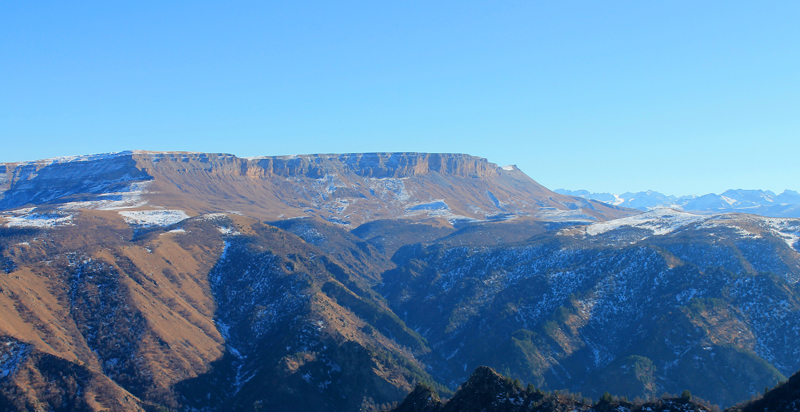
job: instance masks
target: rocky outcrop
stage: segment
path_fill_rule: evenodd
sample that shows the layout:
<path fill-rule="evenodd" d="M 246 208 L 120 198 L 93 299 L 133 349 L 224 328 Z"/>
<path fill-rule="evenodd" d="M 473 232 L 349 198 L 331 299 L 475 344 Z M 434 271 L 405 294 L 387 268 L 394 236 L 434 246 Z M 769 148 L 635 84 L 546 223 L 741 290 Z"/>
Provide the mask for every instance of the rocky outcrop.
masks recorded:
<path fill-rule="evenodd" d="M 441 410 L 442 406 L 442 402 L 437 392 L 429 386 L 422 384 L 418 384 L 412 392 L 408 394 L 401 404 L 393 412 L 437 412 Z"/>
<path fill-rule="evenodd" d="M 488 162 L 486 159 L 463 154 L 411 153 L 365 153 L 357 154 L 324 155 L 324 154 L 289 156 L 260 157 L 249 160 L 268 173 L 286 177 L 303 177 L 320 178 L 326 174 L 339 172 L 350 173 L 369 178 L 404 178 L 434 173 L 453 176 L 477 178 L 483 178 L 498 175 L 497 166 Z"/>

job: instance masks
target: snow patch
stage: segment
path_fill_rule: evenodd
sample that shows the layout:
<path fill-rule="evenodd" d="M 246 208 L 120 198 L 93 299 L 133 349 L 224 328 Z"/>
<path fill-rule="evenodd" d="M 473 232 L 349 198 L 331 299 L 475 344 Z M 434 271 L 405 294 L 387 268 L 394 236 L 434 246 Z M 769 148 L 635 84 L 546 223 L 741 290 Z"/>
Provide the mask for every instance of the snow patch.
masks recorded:
<path fill-rule="evenodd" d="M 795 248 L 800 238 L 800 220 L 796 219 L 780 218 L 765 218 L 764 221 L 767 224 L 770 231 L 777 236 L 783 239 L 790 247 Z"/>
<path fill-rule="evenodd" d="M 55 157 L 46 159 L 20 162 L 13 162 L 17 165 L 34 165 L 32 164 L 44 165 L 73 162 L 84 162 L 111 159 L 132 154 L 134 151 L 122 151 L 120 152 L 115 152 L 96 154 L 69 156 Z"/>
<path fill-rule="evenodd" d="M 331 194 L 335 192 L 337 188 L 347 188 L 350 186 L 343 182 L 337 174 L 327 174 L 324 176 L 316 180 L 320 186 L 324 187 L 324 191 L 329 194 Z"/>
<path fill-rule="evenodd" d="M 685 226 L 708 219 L 708 216 L 702 216 L 666 208 L 660 208 L 641 214 L 604 222 L 595 223 L 585 228 L 588 235 L 594 236 L 624 227 L 630 227 L 649 230 L 656 236 L 668 234 Z"/>
<path fill-rule="evenodd" d="M 403 203 L 408 202 L 411 197 L 411 193 L 406 189 L 404 182 L 407 178 L 368 178 L 367 181 L 371 194 L 380 198 L 385 201 L 390 202 L 395 201 Z"/>
<path fill-rule="evenodd" d="M 207 221 L 211 221 L 229 217 L 224 213 L 208 213 L 210 214 L 205 214 L 201 217 L 202 219 Z"/>
<path fill-rule="evenodd" d="M 227 258 L 227 254 L 231 244 L 229 241 L 224 241 L 223 251 L 219 259 L 219 261 L 223 261 Z M 219 322 L 218 321 L 219 324 L 224 326 L 225 325 Z"/>
<path fill-rule="evenodd" d="M 95 210 L 113 210 L 137 208 L 146 205 L 147 201 L 143 199 L 142 195 L 147 192 L 150 181 L 138 182 L 132 183 L 125 191 L 97 194 L 98 200 L 97 200 L 64 203 L 59 209 L 64 210 L 90 209 Z"/>
<path fill-rule="evenodd" d="M 425 214 L 429 217 L 442 218 L 446 219 L 451 224 L 467 222 L 479 222 L 481 220 L 462 215 L 456 214 L 452 212 L 449 205 L 443 199 L 439 199 L 426 202 L 413 204 L 405 208 L 405 216 L 415 216 L 421 214 Z"/>
<path fill-rule="evenodd" d="M 31 345 L 26 344 L 13 340 L 7 340 L 3 341 L 0 341 L 0 379 L 2 379 L 12 375 L 27 358 L 31 350 Z"/>
<path fill-rule="evenodd" d="M 241 233 L 241 232 L 229 227 L 220 227 L 216 228 L 223 234 L 226 235 L 233 235 L 233 236 L 242 234 Z"/>
<path fill-rule="evenodd" d="M 123 211 L 118 212 L 125 220 L 129 225 L 139 227 L 168 226 L 190 218 L 183 210 L 164 210 Z"/>
<path fill-rule="evenodd" d="M 584 222 L 588 223 L 596 221 L 596 218 L 584 213 L 582 209 L 572 210 L 562 210 L 550 207 L 544 207 L 534 216 L 537 218 L 545 221 L 556 222 Z"/>
<path fill-rule="evenodd" d="M 36 207 L 28 207 L 30 208 L 25 208 L 2 212 L 2 214 L 25 215 L 30 214 L 34 209 L 35 211 Z"/>
<path fill-rule="evenodd" d="M 429 211 L 441 211 L 445 210 L 449 211 L 450 209 L 449 205 L 442 199 L 411 205 L 406 208 L 406 212 Z"/>
<path fill-rule="evenodd" d="M 54 212 L 34 213 L 12 216 L 6 216 L 6 227 L 29 228 L 49 228 L 65 226 L 72 226 L 73 215 L 59 211 Z M 28 209 L 32 210 L 33 208 Z"/>

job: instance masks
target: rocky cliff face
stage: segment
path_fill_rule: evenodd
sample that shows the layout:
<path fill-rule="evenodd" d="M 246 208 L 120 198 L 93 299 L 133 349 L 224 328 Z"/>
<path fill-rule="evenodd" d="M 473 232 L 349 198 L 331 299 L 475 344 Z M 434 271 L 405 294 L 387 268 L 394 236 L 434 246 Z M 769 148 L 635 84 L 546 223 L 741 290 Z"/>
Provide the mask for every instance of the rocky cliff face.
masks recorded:
<path fill-rule="evenodd" d="M 370 178 L 405 178 L 433 173 L 460 177 L 479 178 L 494 177 L 498 175 L 498 167 L 483 158 L 462 154 L 398 153 L 363 153 L 365 154 L 319 155 L 261 157 L 251 159 L 265 172 L 287 177 L 304 176 L 318 178 L 330 173 L 353 173 L 359 176 Z"/>

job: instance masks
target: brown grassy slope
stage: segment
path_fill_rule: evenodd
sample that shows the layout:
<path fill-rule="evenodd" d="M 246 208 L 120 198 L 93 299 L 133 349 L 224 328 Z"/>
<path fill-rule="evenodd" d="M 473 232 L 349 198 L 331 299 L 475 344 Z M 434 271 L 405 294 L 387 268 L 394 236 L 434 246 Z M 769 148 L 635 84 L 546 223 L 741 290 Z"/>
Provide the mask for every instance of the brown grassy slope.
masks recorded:
<path fill-rule="evenodd" d="M 384 301 L 370 286 L 381 280 L 379 274 L 392 263 L 364 241 L 333 224 L 312 220 L 291 222 L 287 229 L 303 234 L 311 229 L 324 239 L 306 236 L 308 242 L 291 232 L 241 216 L 199 216 L 166 228 L 131 230 L 115 211 L 82 211 L 76 215 L 72 226 L 41 230 L 0 229 L 0 247 L 9 271 L 0 275 L 0 335 L 28 344 L 34 352 L 53 357 L 52 369 L 31 357 L 17 371 L 4 394 L 27 393 L 15 410 L 24 410 L 34 404 L 53 410 L 66 398 L 71 409 L 99 410 L 125 402 L 153 409 L 162 406 L 177 408 L 214 390 L 216 400 L 228 400 L 246 410 L 269 393 L 291 405 L 305 402 L 308 408 L 356 410 L 364 403 L 397 401 L 417 381 L 431 379 L 415 356 L 428 352 L 427 343 L 391 312 Z M 223 264 L 219 262 L 225 240 L 242 255 Z M 248 370 L 255 376 L 237 393 L 223 388 L 247 377 L 237 371 Z M 221 318 L 231 326 L 232 341 L 225 341 L 215 320 Z M 233 359 L 227 345 L 234 345 L 248 355 L 247 364 Z M 223 289 L 215 291 L 208 275 L 224 271 Z M 300 299 L 302 304 L 282 313 L 280 300 Z M 75 376 L 60 381 L 46 378 L 60 368 Z M 74 396 L 79 386 L 83 393 L 98 393 L 96 402 Z M 276 286 L 275 293 L 259 295 L 259 285 Z M 232 228 L 241 234 L 225 237 L 220 227 Z M 279 320 L 272 325 L 261 322 L 270 312 Z M 300 285 L 293 289 L 280 289 L 284 286 Z M 225 317 L 232 311 L 242 315 Z"/>
<path fill-rule="evenodd" d="M 356 410 L 365 402 L 385 403 L 399 400 L 415 380 L 431 380 L 416 356 L 429 350 L 425 341 L 389 310 L 381 297 L 369 289 L 373 274 L 368 270 L 359 272 L 360 266 L 346 261 L 359 257 L 347 254 L 362 241 L 339 228 L 315 220 L 293 222 L 286 228 L 304 235 L 309 242 L 273 225 L 257 228 L 253 236 L 232 238 L 224 259 L 211 272 L 212 285 L 218 304 L 218 316 L 223 323 L 229 325 L 231 356 L 216 363 L 210 373 L 179 383 L 176 389 L 191 407 L 222 407 L 247 410 L 260 403 L 273 410 Z"/>
<path fill-rule="evenodd" d="M 15 262 L 16 269 L 0 277 L 0 312 L 0 334 L 31 343 L 39 351 L 85 365 L 91 373 L 106 374 L 141 398 L 160 402 L 170 400 L 169 387 L 177 381 L 204 372 L 209 362 L 221 356 L 223 341 L 213 322 L 215 304 L 210 294 L 206 275 L 221 252 L 222 238 L 215 226 L 203 221 L 188 224 L 186 233 L 156 232 L 131 240 L 133 234 L 115 213 L 83 211 L 77 219 L 75 226 L 48 230 L 15 231 L 4 229 L 2 238 L 4 254 Z"/>
<path fill-rule="evenodd" d="M 137 398 L 123 389 L 103 375 L 93 371 L 82 364 L 76 363 L 33 349 L 13 374 L 0 383 L 0 412 L 33 411 L 39 412 L 52 411 L 94 411 L 98 410 L 117 411 L 143 411 Z"/>

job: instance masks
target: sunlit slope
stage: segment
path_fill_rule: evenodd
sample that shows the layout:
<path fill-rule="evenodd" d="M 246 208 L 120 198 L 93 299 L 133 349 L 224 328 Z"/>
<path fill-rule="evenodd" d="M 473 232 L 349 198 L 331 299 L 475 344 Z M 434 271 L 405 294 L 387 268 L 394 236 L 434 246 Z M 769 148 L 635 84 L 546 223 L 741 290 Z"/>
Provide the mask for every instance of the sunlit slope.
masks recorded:
<path fill-rule="evenodd" d="M 3 273 L 0 277 L 0 336 L 5 346 L 0 358 L 4 380 L 0 384 L 0 395 L 9 401 L 7 410 L 28 410 L 34 405 L 57 409 L 62 404 L 68 410 L 213 407 L 234 405 L 244 410 L 268 394 L 286 404 L 324 410 L 354 410 L 364 402 L 388 403 L 400 398 L 418 380 L 433 382 L 416 356 L 429 352 L 428 343 L 393 314 L 381 296 L 371 289 L 393 264 L 370 244 L 331 224 L 308 219 L 287 222 L 284 229 L 234 214 L 207 214 L 170 223 L 155 219 L 146 227 L 113 211 L 81 210 L 65 225 L 0 228 Z"/>
<path fill-rule="evenodd" d="M 520 217 L 548 221 L 600 221 L 631 214 L 627 210 L 588 200 L 557 194 L 543 187 L 513 166 L 499 167 L 482 158 L 460 154 L 388 153 L 267 157 L 245 159 L 225 154 L 188 153 L 157 153 L 137 151 L 0 165 L 0 209 L 12 209 L 27 206 L 49 206 L 64 209 L 107 209 L 161 207 L 182 210 L 190 214 L 232 211 L 263 220 L 310 216 L 352 227 L 372 220 L 402 217 L 417 219 L 439 218 L 451 223 L 478 220 L 500 220 Z"/>

